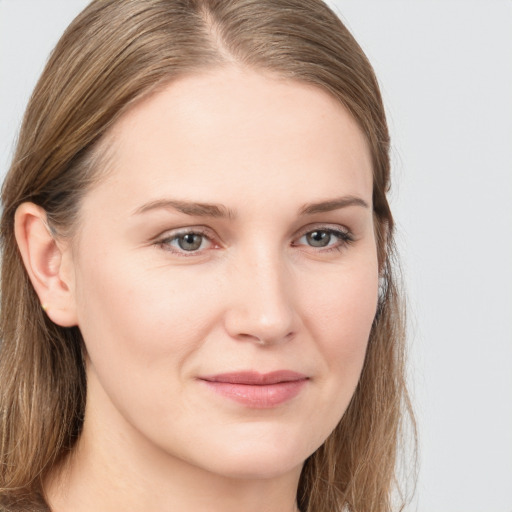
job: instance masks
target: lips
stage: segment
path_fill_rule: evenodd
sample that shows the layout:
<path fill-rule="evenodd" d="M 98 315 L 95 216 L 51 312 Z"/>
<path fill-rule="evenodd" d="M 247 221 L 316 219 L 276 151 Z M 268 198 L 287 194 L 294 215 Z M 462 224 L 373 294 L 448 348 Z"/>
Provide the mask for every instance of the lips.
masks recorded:
<path fill-rule="evenodd" d="M 199 379 L 211 390 L 224 397 L 251 408 L 272 408 L 287 402 L 298 395 L 309 379 L 306 375 L 288 370 L 279 370 L 268 373 L 261 373 L 253 371 L 227 373 L 202 377 Z"/>

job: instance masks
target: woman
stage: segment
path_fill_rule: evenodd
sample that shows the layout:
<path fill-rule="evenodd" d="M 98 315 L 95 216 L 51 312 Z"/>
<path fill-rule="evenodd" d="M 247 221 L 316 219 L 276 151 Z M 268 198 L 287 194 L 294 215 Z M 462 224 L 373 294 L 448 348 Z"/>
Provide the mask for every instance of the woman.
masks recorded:
<path fill-rule="evenodd" d="M 393 271 L 393 221 L 385 195 L 389 184 L 388 133 L 377 81 L 364 54 L 336 16 L 320 1 L 99 0 L 91 3 L 70 25 L 55 49 L 29 103 L 13 163 L 3 187 L 2 342 L 0 368 L 2 424 L 1 497 L 5 510 L 148 510 L 391 511 L 391 498 L 403 409 L 410 413 L 403 373 L 403 322 Z"/>

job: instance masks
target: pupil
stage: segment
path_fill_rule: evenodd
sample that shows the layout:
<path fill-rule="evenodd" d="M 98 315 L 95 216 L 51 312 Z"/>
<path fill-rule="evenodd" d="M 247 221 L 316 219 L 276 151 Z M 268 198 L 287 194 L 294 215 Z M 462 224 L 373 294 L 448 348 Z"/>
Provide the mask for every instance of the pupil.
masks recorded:
<path fill-rule="evenodd" d="M 328 245 L 331 236 L 329 232 L 325 231 L 313 231 L 307 235 L 308 242 L 311 246 L 318 247 L 323 247 Z"/>
<path fill-rule="evenodd" d="M 202 240 L 202 235 L 194 234 L 195 233 L 191 233 L 181 236 L 178 240 L 178 244 L 180 248 L 186 251 L 190 251 L 197 250 L 201 246 Z"/>

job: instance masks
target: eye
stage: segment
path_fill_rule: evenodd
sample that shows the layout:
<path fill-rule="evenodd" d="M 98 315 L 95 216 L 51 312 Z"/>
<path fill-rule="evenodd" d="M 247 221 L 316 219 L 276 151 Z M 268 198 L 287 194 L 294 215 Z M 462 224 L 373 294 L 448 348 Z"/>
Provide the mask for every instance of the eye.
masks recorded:
<path fill-rule="evenodd" d="M 311 230 L 303 234 L 294 245 L 308 246 L 314 248 L 332 250 L 340 250 L 355 240 L 348 231 L 343 231 L 340 229 L 326 228 L 322 228 Z"/>
<path fill-rule="evenodd" d="M 194 230 L 190 230 L 167 235 L 163 238 L 157 241 L 157 245 L 172 252 L 185 256 L 194 254 L 210 248 L 214 245 L 210 237 L 204 232 Z"/>
<path fill-rule="evenodd" d="M 182 249 L 186 251 L 195 251 L 201 248 L 205 239 L 205 238 L 202 234 L 192 233 L 187 233 L 187 234 L 176 237 L 177 245 Z"/>

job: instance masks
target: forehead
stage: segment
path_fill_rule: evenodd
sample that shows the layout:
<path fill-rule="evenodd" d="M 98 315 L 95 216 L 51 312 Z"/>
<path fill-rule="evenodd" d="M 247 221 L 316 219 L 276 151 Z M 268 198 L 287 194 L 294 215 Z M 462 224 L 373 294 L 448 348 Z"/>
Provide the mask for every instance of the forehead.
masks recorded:
<path fill-rule="evenodd" d="M 271 183 L 273 189 L 284 193 L 291 188 L 299 195 L 335 196 L 332 187 L 340 187 L 340 193 L 371 196 L 372 182 L 371 158 L 366 140 L 355 120 L 337 100 L 319 87 L 237 67 L 226 67 L 180 78 L 134 106 L 115 124 L 108 137 L 111 148 L 109 182 L 120 190 L 129 183 L 133 185 L 131 190 L 134 200 L 138 195 L 157 196 L 168 192 L 172 195 L 189 196 L 193 184 L 194 200 L 213 201 L 219 193 L 240 197 L 249 190 L 260 189 L 265 195 L 264 183 Z M 305 202 L 316 198 L 296 197 Z"/>

